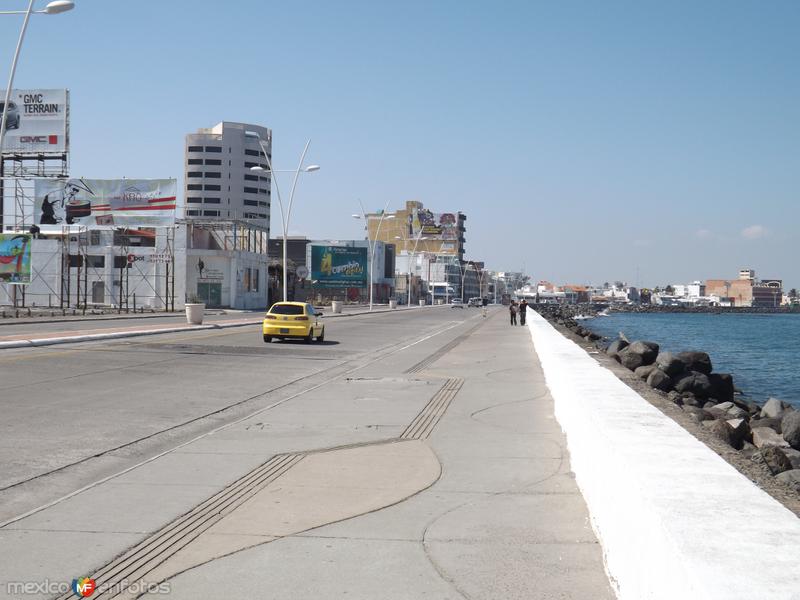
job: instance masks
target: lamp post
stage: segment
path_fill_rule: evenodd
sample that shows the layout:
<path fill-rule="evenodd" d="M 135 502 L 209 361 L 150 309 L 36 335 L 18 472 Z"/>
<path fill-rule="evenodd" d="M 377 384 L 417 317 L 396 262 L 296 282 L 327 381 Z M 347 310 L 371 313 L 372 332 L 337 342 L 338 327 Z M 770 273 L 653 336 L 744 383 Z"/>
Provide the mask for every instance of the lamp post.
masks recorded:
<path fill-rule="evenodd" d="M 363 205 L 359 199 L 359 205 L 361 209 L 361 214 L 351 214 L 352 218 L 363 219 L 367 233 L 367 239 L 370 252 L 369 281 L 369 311 L 373 311 L 373 295 L 374 291 L 373 278 L 375 251 L 378 238 L 383 220 L 395 219 L 395 215 L 387 215 L 386 211 L 388 208 L 389 200 L 385 205 L 380 217 L 374 240 L 370 239 L 368 218 Z"/>
<path fill-rule="evenodd" d="M 258 142 L 266 158 L 268 170 L 258 165 L 250 168 L 251 171 L 260 172 L 267 172 L 273 175 L 272 180 L 274 184 L 278 200 L 281 217 L 283 246 L 282 274 L 283 302 L 287 302 L 287 247 L 288 229 L 294 197 L 299 176 L 301 172 L 308 173 L 317 171 L 320 169 L 319 165 L 309 165 L 303 168 L 303 164 L 311 139 L 308 140 L 301 155 L 298 167 L 294 170 L 281 170 L 277 171 L 272 168 L 270 156 L 261 139 L 258 137 Z M 277 179 L 274 175 L 277 172 L 287 172 L 294 173 L 293 183 L 291 189 L 287 208 L 284 210 Z"/>
<path fill-rule="evenodd" d="M 409 257 L 408 268 L 408 281 L 407 285 L 408 297 L 407 303 L 409 307 L 411 304 L 411 275 L 412 277 L 411 268 L 411 262 L 414 257 L 416 253 L 418 243 L 424 240 L 428 240 L 428 238 L 422 236 L 422 230 L 421 228 L 415 239 L 415 243 L 412 252 Z M 407 243 L 409 240 L 400 236 L 395 236 L 395 239 L 402 240 Z"/>
<path fill-rule="evenodd" d="M 24 15 L 23 23 L 20 32 L 11 65 L 10 73 L 2 107 L 2 117 L 0 117 L 0 177 L 2 177 L 4 164 L 3 155 L 3 148 L 7 124 L 8 110 L 18 60 L 31 14 L 57 14 L 68 11 L 74 8 L 74 2 L 70 0 L 55 0 L 47 4 L 43 10 L 33 11 L 35 0 L 29 0 L 27 9 L 23 11 L 0 11 L 0 15 Z M 0 181 L 0 229 L 2 229 L 4 214 L 4 189 Z"/>

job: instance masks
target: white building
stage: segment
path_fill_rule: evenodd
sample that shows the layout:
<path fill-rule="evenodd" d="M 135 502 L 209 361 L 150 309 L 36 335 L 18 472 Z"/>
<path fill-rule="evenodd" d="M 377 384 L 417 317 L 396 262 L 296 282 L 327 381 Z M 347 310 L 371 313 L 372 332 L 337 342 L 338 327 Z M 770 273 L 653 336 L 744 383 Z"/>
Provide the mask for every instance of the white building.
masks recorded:
<path fill-rule="evenodd" d="M 185 140 L 185 214 L 187 218 L 197 217 L 248 220 L 269 230 L 271 191 L 270 173 L 252 171 L 252 167 L 260 165 L 266 172 L 268 165 L 262 144 L 272 160 L 272 133 L 270 129 L 256 125 L 232 122 L 222 122 L 211 128 L 198 130 L 196 134 L 187 134 Z"/>

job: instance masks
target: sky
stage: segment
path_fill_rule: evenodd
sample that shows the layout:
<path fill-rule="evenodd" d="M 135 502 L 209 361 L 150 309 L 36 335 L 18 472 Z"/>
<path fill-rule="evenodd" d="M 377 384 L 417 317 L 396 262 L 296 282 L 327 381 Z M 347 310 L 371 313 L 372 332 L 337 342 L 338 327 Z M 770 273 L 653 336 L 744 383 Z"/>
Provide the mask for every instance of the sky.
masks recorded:
<path fill-rule="evenodd" d="M 786 287 L 800 287 L 800 34 L 800 1 L 551 2 L 389 1 L 145 0 L 78 0 L 70 13 L 32 18 L 19 64 L 15 88 L 69 88 L 71 96 L 71 175 L 94 178 L 177 177 L 182 187 L 184 135 L 225 120 L 259 124 L 273 129 L 274 168 L 294 168 L 307 139 L 311 140 L 308 162 L 321 165 L 320 171 L 302 176 L 289 229 L 313 238 L 350 239 L 364 236 L 353 217 L 360 200 L 370 209 L 402 207 L 407 200 L 419 200 L 435 212 L 462 211 L 467 215 L 466 257 L 498 270 L 523 270 L 534 278 L 566 283 L 620 281 L 647 286 L 735 276 L 741 267 L 754 268 L 758 277 L 784 279 Z M 0 79 L 6 80 L 20 22 L 19 17 L 0 16 Z M 23 0 L 0 0 L 0 11 L 25 7 Z M 272 235 L 281 230 L 276 209 Z"/>

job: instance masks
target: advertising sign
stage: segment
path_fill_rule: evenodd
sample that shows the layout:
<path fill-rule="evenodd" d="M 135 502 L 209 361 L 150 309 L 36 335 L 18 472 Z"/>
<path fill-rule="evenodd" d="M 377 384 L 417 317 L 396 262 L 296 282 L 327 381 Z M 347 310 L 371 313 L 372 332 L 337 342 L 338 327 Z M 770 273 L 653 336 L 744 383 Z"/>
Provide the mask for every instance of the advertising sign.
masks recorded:
<path fill-rule="evenodd" d="M 458 217 L 456 213 L 434 213 L 427 209 L 421 208 L 414 208 L 412 215 L 412 233 L 415 237 L 421 231 L 423 236 L 430 238 L 434 238 L 446 240 L 457 240 L 459 236 L 458 233 Z"/>
<path fill-rule="evenodd" d="M 33 90 L 12 90 L 7 110 L 3 103 L 5 96 L 5 90 L 0 90 L 0 114 L 7 111 L 6 124 L 6 132 L 3 145 L 3 153 L 63 153 L 68 151 L 68 141 L 69 92 L 64 89 L 37 89 Z"/>
<path fill-rule="evenodd" d="M 56 225 L 81 225 L 89 227 L 119 227 L 132 228 L 173 225 L 175 220 L 177 184 L 175 179 L 138 180 L 134 179 L 108 180 L 69 179 L 65 180 L 37 180 L 35 184 L 35 207 L 34 222 L 39 226 Z"/>
<path fill-rule="evenodd" d="M 28 234 L 0 234 L 0 281 L 10 283 L 28 284 L 31 280 L 31 252 L 32 236 Z"/>
<path fill-rule="evenodd" d="M 362 288 L 367 286 L 367 249 L 355 247 L 323 246 L 311 245 L 311 276 L 315 286 L 324 287 L 345 287 Z"/>

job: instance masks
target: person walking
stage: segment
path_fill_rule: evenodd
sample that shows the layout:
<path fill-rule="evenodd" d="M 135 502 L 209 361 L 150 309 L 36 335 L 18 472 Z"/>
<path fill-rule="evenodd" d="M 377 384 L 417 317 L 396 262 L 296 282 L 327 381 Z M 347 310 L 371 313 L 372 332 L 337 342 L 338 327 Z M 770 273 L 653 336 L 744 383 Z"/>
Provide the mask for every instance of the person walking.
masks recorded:
<path fill-rule="evenodd" d="M 520 325 L 523 326 L 526 324 L 526 311 L 528 307 L 528 303 L 524 297 L 519 306 Z"/>
<path fill-rule="evenodd" d="M 517 323 L 517 304 L 513 300 L 509 306 L 510 318 L 510 324 L 514 327 Z"/>

